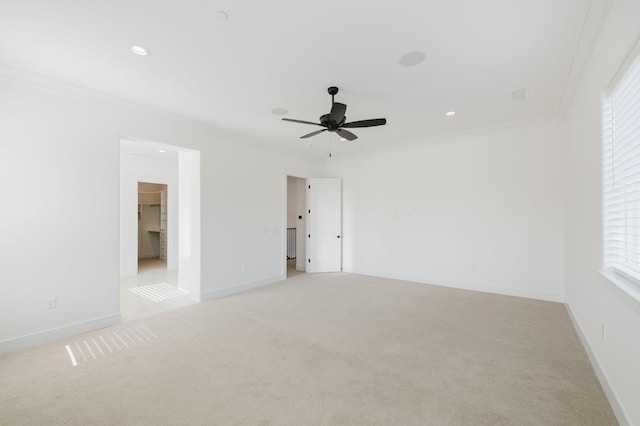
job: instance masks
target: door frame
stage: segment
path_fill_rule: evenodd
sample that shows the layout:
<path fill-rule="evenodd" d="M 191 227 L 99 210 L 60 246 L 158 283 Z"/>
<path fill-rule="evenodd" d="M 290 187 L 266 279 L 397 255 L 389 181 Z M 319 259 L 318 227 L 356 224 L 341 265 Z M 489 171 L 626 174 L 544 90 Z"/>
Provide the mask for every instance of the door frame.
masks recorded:
<path fill-rule="evenodd" d="M 282 263 L 281 274 L 282 280 L 286 280 L 287 276 L 287 233 L 288 195 L 288 177 L 304 179 L 306 184 L 308 179 L 319 178 L 318 176 L 312 176 L 308 173 L 297 170 L 289 169 L 284 169 L 282 180 L 283 184 L 282 189 L 282 234 L 281 253 Z M 340 180 L 341 184 L 340 222 L 341 230 L 341 234 L 343 233 L 342 212 L 343 207 L 342 198 L 342 179 L 336 178 Z M 343 260 L 344 262 L 343 238 L 340 241 L 341 246 L 340 255 L 340 269 L 342 272 Z M 305 191 L 305 209 L 309 210 L 309 198 L 308 191 Z M 305 256 L 309 256 L 309 240 L 305 237 Z M 305 229 L 309 230 L 309 215 L 305 214 Z M 308 272 L 308 264 L 305 260 L 305 272 Z"/>
<path fill-rule="evenodd" d="M 130 176 L 124 176 L 121 165 L 120 174 L 119 245 L 120 249 L 119 258 L 121 264 L 119 274 L 120 278 L 133 275 L 134 258 L 137 271 L 137 182 L 145 182 L 166 184 L 168 188 L 169 226 L 173 228 L 173 260 L 167 264 L 178 268 L 179 286 L 189 292 L 189 298 L 200 303 L 202 287 L 200 272 L 201 268 L 200 238 L 201 230 L 200 214 L 201 210 L 200 192 L 201 184 L 200 161 L 200 151 L 179 146 L 161 143 L 120 135 L 120 163 L 122 159 L 123 144 L 141 145 L 148 149 L 161 149 L 177 151 L 177 179 L 167 179 L 136 173 Z M 136 229 L 135 250 L 132 243 L 127 244 L 129 233 Z M 118 279 L 118 289 L 120 293 L 120 284 Z"/>

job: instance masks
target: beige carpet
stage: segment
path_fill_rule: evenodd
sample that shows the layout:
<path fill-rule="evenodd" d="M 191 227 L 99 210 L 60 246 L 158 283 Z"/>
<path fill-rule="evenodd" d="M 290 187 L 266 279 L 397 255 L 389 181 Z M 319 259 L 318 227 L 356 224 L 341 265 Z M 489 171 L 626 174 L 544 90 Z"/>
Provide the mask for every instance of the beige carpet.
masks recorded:
<path fill-rule="evenodd" d="M 503 425 L 608 425 L 617 424 L 563 305 L 341 273 L 316 275 L 303 274 L 280 283 L 222 299 L 194 305 L 0 357 L 0 424 L 39 425 Z M 72 366 L 67 344 L 76 358 L 77 366 Z"/>

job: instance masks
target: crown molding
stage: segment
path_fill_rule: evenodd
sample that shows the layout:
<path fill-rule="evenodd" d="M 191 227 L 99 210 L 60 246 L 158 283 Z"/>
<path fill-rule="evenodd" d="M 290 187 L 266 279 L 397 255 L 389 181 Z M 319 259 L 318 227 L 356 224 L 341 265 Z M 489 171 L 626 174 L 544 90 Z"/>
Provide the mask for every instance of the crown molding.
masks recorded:
<path fill-rule="evenodd" d="M 330 158 L 316 154 L 298 152 L 289 150 L 262 140 L 254 139 L 208 123 L 151 107 L 113 96 L 65 81 L 0 63 L 0 78 L 87 101 L 122 110 L 135 112 L 163 120 L 167 120 L 179 125 L 188 126 L 209 134 L 213 136 L 243 143 L 262 150 L 305 160 L 325 167 L 333 163 L 347 161 L 379 155 L 386 153 L 405 150 L 427 144 L 455 142 L 473 137 L 480 137 L 508 130 L 528 127 L 542 123 L 562 119 L 559 114 L 546 115 L 523 120 L 510 122 L 416 140 L 403 143 L 346 154 L 335 154 Z M 127 138 L 136 139 L 131 134 Z"/>
<path fill-rule="evenodd" d="M 570 66 L 563 87 L 556 111 L 556 116 L 565 117 L 572 102 L 576 92 L 583 78 L 587 66 L 590 61 L 602 30 L 609 14 L 613 0 L 590 0 L 578 40 L 575 47 Z"/>
<path fill-rule="evenodd" d="M 376 148 L 356 153 L 351 153 L 333 157 L 332 159 L 325 160 L 325 166 L 330 165 L 332 163 L 345 162 L 387 154 L 393 152 L 398 152 L 410 150 L 421 146 L 446 143 L 452 143 L 464 141 L 469 139 L 489 136 L 508 131 L 538 127 L 543 124 L 556 124 L 560 123 L 564 120 L 556 114 L 551 115 L 547 115 L 521 120 L 503 123 L 495 125 L 472 129 L 460 132 L 446 134 L 442 135 L 408 142 L 384 147 Z"/>
<path fill-rule="evenodd" d="M 75 98 L 87 102 L 91 102 L 99 105 L 141 114 L 172 122 L 177 125 L 187 126 L 220 138 L 243 143 L 267 151 L 315 162 L 321 161 L 317 156 L 291 151 L 279 146 L 271 144 L 198 120 L 162 110 L 114 96 L 68 82 L 60 79 L 54 78 L 38 73 L 14 67 L 4 63 L 0 63 L 0 78 L 44 90 Z"/>

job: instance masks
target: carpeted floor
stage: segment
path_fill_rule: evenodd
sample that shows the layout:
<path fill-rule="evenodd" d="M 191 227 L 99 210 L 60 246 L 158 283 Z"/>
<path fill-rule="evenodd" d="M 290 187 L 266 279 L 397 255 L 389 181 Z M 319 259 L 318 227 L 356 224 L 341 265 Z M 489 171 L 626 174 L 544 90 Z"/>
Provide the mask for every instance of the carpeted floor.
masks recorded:
<path fill-rule="evenodd" d="M 331 274 L 302 274 L 282 282 L 244 293 L 131 321 L 120 325 L 0 357 L 0 425 L 463 425 L 616 425 L 615 418 L 562 304 L 480 293 L 343 273 Z"/>

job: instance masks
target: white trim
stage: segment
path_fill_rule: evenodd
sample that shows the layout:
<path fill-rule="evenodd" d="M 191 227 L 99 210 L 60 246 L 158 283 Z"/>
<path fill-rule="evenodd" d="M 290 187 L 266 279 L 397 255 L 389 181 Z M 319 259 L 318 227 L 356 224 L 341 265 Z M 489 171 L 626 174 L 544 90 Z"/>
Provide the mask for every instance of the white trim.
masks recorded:
<path fill-rule="evenodd" d="M 620 66 L 607 86 L 603 93 L 604 96 L 609 96 L 637 58 L 640 56 L 640 38 L 638 38 L 634 44 L 634 45 L 629 51 L 624 60 Z"/>
<path fill-rule="evenodd" d="M 25 85 L 61 94 L 67 96 L 130 112 L 132 111 L 148 115 L 180 125 L 190 126 L 212 135 L 232 141 L 238 141 L 269 152 L 284 154 L 310 161 L 320 161 L 313 154 L 302 151 L 291 151 L 288 147 L 271 143 L 265 144 L 263 140 L 259 140 L 249 136 L 238 133 L 192 118 L 163 110 L 91 89 L 63 80 L 20 68 L 0 62 L 0 79 L 16 82 Z"/>
<path fill-rule="evenodd" d="M 632 281 L 617 273 L 610 269 L 603 269 L 598 271 L 605 279 L 604 281 L 607 285 L 615 290 L 618 294 L 622 295 L 625 300 L 631 307 L 640 312 L 640 286 Z"/>
<path fill-rule="evenodd" d="M 280 274 L 275 276 L 269 277 L 257 280 L 234 285 L 202 293 L 201 296 L 201 301 L 210 300 L 224 297 L 242 292 L 264 286 L 278 282 L 283 281 L 284 277 Z"/>
<path fill-rule="evenodd" d="M 481 292 L 533 299 L 560 303 L 564 303 L 564 294 L 550 293 L 534 291 L 523 289 L 475 284 L 452 281 L 435 279 L 410 275 L 362 269 L 351 271 L 343 271 L 363 275 L 408 281 L 416 283 Z"/>
<path fill-rule="evenodd" d="M 543 124 L 551 124 L 562 123 L 562 118 L 556 115 L 550 114 L 520 120 L 507 122 L 451 133 L 425 138 L 415 140 L 392 145 L 379 147 L 351 153 L 335 155 L 329 160 L 325 160 L 324 164 L 327 165 L 330 161 L 335 163 L 359 160 L 365 158 L 375 157 L 398 151 L 403 152 L 417 147 L 435 144 L 451 143 L 468 141 L 469 138 L 476 138 L 496 135 L 506 131 L 523 129 L 536 128 Z"/>
<path fill-rule="evenodd" d="M 637 156 L 637 120 L 640 97 L 637 90 L 640 86 L 640 38 L 632 48 L 605 91 L 602 101 L 602 189 L 603 260 L 604 271 L 600 271 L 609 281 L 621 287 L 623 291 L 637 301 L 640 301 L 640 291 L 634 290 L 633 280 L 637 289 L 640 275 L 640 265 L 637 257 L 639 233 L 637 215 L 639 196 L 638 178 L 640 174 L 640 162 Z"/>
<path fill-rule="evenodd" d="M 121 323 L 121 313 L 116 313 L 84 321 L 63 326 L 1 341 L 0 342 L 0 354 L 11 352 L 39 345 L 61 339 L 96 330 Z"/>
<path fill-rule="evenodd" d="M 558 116 L 564 118 L 575 96 L 577 89 L 583 78 L 587 65 L 590 61 L 600 36 L 603 27 L 608 17 L 613 1 L 611 0 L 597 1 L 599 2 L 590 1 L 587 12 L 584 19 L 579 38 L 572 57 L 571 64 L 565 79 L 558 104 L 557 111 Z M 587 39 L 584 34 L 589 36 Z"/>
<path fill-rule="evenodd" d="M 345 161 L 369 157 L 399 150 L 404 150 L 425 144 L 454 142 L 464 140 L 472 136 L 484 136 L 515 128 L 516 129 L 534 126 L 542 122 L 559 122 L 562 118 L 555 113 L 514 121 L 507 122 L 430 137 L 393 145 L 369 149 L 352 153 L 334 155 L 329 159 L 307 152 L 292 150 L 286 146 L 270 143 L 224 129 L 205 122 L 162 110 L 110 95 L 58 79 L 46 76 L 35 72 L 22 69 L 0 62 L 0 79 L 6 80 L 49 91 L 129 112 L 133 111 L 149 115 L 178 124 L 192 126 L 209 134 L 232 141 L 238 141 L 269 152 L 284 154 L 309 161 L 320 166 L 327 166 L 332 161 Z M 134 137 L 122 136 L 127 139 L 136 140 Z"/>
<path fill-rule="evenodd" d="M 618 399 L 614 390 L 610 385 L 605 372 L 602 368 L 595 353 L 592 348 L 582 328 L 576 318 L 569 304 L 565 304 L 566 309 L 582 344 L 604 392 L 610 404 L 618 422 L 622 426 L 628 426 L 630 423 L 623 407 L 619 404 Z"/>

